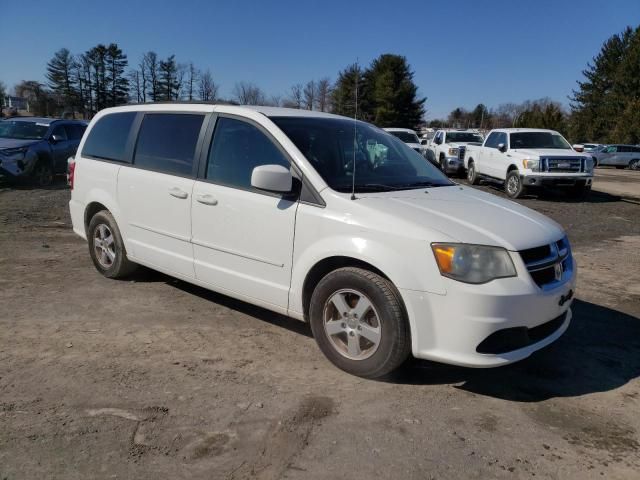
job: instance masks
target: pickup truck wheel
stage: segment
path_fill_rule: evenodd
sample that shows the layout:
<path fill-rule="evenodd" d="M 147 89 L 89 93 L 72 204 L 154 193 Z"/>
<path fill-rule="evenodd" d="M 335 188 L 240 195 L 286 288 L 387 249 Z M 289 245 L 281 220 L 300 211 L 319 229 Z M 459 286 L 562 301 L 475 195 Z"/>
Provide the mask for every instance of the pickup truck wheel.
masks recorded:
<path fill-rule="evenodd" d="M 525 192 L 525 187 L 524 187 L 518 170 L 513 170 L 508 173 L 505 182 L 505 190 L 508 196 L 512 198 L 518 198 L 522 196 Z"/>
<path fill-rule="evenodd" d="M 34 184 L 40 187 L 45 187 L 50 186 L 53 182 L 54 176 L 53 171 L 51 166 L 48 162 L 40 160 L 35 166 L 32 172 L 31 177 Z"/>
<path fill-rule="evenodd" d="M 475 165 L 473 161 L 470 161 L 468 165 L 467 172 L 467 179 L 470 184 L 474 185 L 478 185 L 479 183 L 479 178 L 477 174 Z"/>
<path fill-rule="evenodd" d="M 376 378 L 386 375 L 403 363 L 410 353 L 410 334 L 405 312 L 399 293 L 388 280 L 368 270 L 352 267 L 344 267 L 329 273 L 319 282 L 312 295 L 310 309 L 310 321 L 313 334 L 318 346 L 329 360 L 340 369 L 355 375 L 368 378 Z"/>
<path fill-rule="evenodd" d="M 111 213 L 105 210 L 102 210 L 95 214 L 90 221 L 87 234 L 90 255 L 97 270 L 103 275 L 108 278 L 122 278 L 128 276 L 136 270 L 137 265 L 129 260 L 126 255 L 126 250 L 118 227 Z"/>

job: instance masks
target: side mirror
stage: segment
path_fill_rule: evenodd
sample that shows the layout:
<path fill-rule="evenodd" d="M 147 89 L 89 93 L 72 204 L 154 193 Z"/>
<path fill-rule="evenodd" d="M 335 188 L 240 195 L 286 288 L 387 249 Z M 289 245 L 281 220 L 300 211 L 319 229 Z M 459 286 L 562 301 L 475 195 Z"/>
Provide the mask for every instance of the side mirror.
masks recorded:
<path fill-rule="evenodd" d="M 575 151 L 579 152 L 583 152 L 584 150 L 584 145 L 580 144 L 575 144 L 572 146 Z"/>
<path fill-rule="evenodd" d="M 499 143 L 498 146 L 498 150 L 504 153 L 507 149 L 506 145 L 503 143 Z"/>
<path fill-rule="evenodd" d="M 424 139 L 420 141 L 421 145 L 428 145 L 428 140 L 426 139 Z"/>
<path fill-rule="evenodd" d="M 293 178 L 290 170 L 284 167 L 284 166 L 272 164 L 273 165 L 264 165 L 256 167 L 253 169 L 251 177 L 251 183 L 252 187 L 265 191 L 281 193 L 289 193 L 292 189 Z"/>
<path fill-rule="evenodd" d="M 439 138 L 434 141 L 437 145 L 440 145 L 442 143 L 442 139 L 440 138 Z"/>
<path fill-rule="evenodd" d="M 52 136 L 51 134 L 50 140 L 52 144 L 55 144 L 63 140 L 63 138 L 59 135 L 53 134 Z"/>

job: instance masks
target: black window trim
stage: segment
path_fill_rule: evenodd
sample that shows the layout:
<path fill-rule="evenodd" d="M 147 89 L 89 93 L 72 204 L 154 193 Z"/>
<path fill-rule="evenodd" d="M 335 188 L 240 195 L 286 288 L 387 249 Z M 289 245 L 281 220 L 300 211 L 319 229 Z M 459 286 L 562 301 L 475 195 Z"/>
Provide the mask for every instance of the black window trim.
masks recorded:
<path fill-rule="evenodd" d="M 262 125 L 250 118 L 239 115 L 226 113 L 213 113 L 204 139 L 205 143 L 201 146 L 199 161 L 196 180 L 202 182 L 217 185 L 224 187 L 287 200 L 295 200 L 302 203 L 323 208 L 327 205 L 315 188 L 304 176 L 301 170 L 290 155 L 276 138 Z M 265 135 L 281 153 L 285 159 L 289 162 L 292 174 L 295 180 L 299 183 L 298 188 L 295 188 L 293 193 L 285 194 L 281 193 L 262 191 L 251 187 L 247 188 L 206 178 L 206 172 L 209 154 L 212 145 L 218 118 L 228 118 L 244 122 L 253 126 Z"/>
<path fill-rule="evenodd" d="M 210 112 L 188 111 L 155 110 L 151 111 L 143 111 L 139 112 L 132 125 L 131 131 L 126 150 L 128 154 L 128 163 L 113 161 L 118 163 L 142 170 L 183 178 L 196 179 L 201 151 L 202 147 L 211 118 L 212 114 Z M 172 171 L 158 169 L 141 166 L 135 164 L 135 154 L 143 120 L 146 115 L 154 115 L 157 114 L 182 114 L 199 115 L 204 117 L 198 137 L 194 154 L 191 172 L 188 174 L 183 174 Z"/>

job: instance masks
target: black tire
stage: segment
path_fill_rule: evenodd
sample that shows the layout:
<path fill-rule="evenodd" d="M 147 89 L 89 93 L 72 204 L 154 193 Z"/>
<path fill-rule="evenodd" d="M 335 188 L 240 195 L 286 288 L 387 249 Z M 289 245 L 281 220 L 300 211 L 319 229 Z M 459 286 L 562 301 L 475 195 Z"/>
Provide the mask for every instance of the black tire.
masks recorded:
<path fill-rule="evenodd" d="M 526 193 L 526 189 L 523 184 L 520 176 L 519 171 L 514 169 L 508 172 L 505 182 L 505 191 L 510 198 L 519 198 Z"/>
<path fill-rule="evenodd" d="M 468 164 L 467 173 L 467 178 L 468 182 L 472 185 L 478 185 L 479 183 L 479 177 L 477 173 L 474 161 L 470 159 Z"/>
<path fill-rule="evenodd" d="M 320 349 L 331 362 L 339 368 L 349 373 L 366 378 L 376 378 L 386 375 L 401 365 L 409 355 L 411 350 L 410 331 L 404 307 L 399 294 L 391 282 L 377 274 L 361 268 L 351 267 L 344 267 L 327 274 L 317 285 L 312 295 L 310 307 L 310 323 L 314 337 Z M 354 338 L 353 333 L 361 330 L 362 322 L 373 322 L 378 329 L 379 341 L 370 356 L 359 359 L 348 358 L 348 352 L 341 352 L 339 348 L 340 341 L 346 350 L 350 334 Z M 331 299 L 345 291 L 342 295 L 359 295 L 373 306 L 368 312 L 374 316 L 375 322 L 363 315 L 361 320 L 344 317 L 334 309 Z M 342 324 L 344 330 L 330 336 L 325 327 L 325 318 L 332 310 L 339 318 L 326 323 L 337 322 Z M 359 352 L 364 338 L 365 347 L 369 342 L 365 335 L 356 334 Z"/>
<path fill-rule="evenodd" d="M 445 159 L 443 155 L 441 155 L 438 162 L 439 166 L 440 169 L 443 174 L 447 175 L 447 171 L 446 166 Z"/>
<path fill-rule="evenodd" d="M 623 166 L 615 166 L 616 169 L 624 169 L 627 167 Z"/>
<path fill-rule="evenodd" d="M 133 273 L 139 266 L 127 258 L 126 250 L 118 226 L 110 212 L 106 210 L 101 210 L 90 219 L 87 235 L 89 250 L 94 265 L 99 272 L 106 277 L 115 279 L 119 278 L 123 278 Z M 104 239 L 100 247 L 95 244 L 96 239 Z M 112 259 L 107 250 L 114 255 Z M 107 240 L 111 236 L 111 243 Z M 105 235 L 107 230 L 110 235 Z M 104 252 L 99 255 L 99 251 Z"/>
<path fill-rule="evenodd" d="M 632 159 L 629 164 L 629 169 L 632 170 L 640 170 L 640 159 Z"/>
<path fill-rule="evenodd" d="M 49 186 L 53 183 L 54 177 L 54 173 L 52 167 L 50 163 L 44 160 L 39 160 L 34 167 L 30 177 L 33 184 L 39 187 L 45 187 Z"/>
<path fill-rule="evenodd" d="M 593 163 L 593 168 L 597 168 L 598 166 L 598 159 L 596 157 L 592 157 Z"/>
<path fill-rule="evenodd" d="M 568 192 L 570 197 L 575 199 L 582 200 L 587 199 L 591 191 L 591 186 L 582 185 L 578 185 L 571 188 Z"/>

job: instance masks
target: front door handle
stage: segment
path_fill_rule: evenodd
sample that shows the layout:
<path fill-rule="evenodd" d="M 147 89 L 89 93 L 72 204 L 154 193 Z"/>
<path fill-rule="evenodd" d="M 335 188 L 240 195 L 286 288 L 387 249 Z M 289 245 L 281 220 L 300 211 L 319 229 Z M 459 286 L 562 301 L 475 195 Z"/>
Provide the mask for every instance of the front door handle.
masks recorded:
<path fill-rule="evenodd" d="M 188 196 L 188 192 L 186 192 L 176 187 L 172 187 L 174 188 L 169 188 L 169 194 L 174 197 L 181 199 L 186 199 Z"/>
<path fill-rule="evenodd" d="M 218 201 L 212 196 L 208 194 L 202 194 L 196 196 L 197 201 L 202 204 L 214 206 L 217 205 Z"/>

